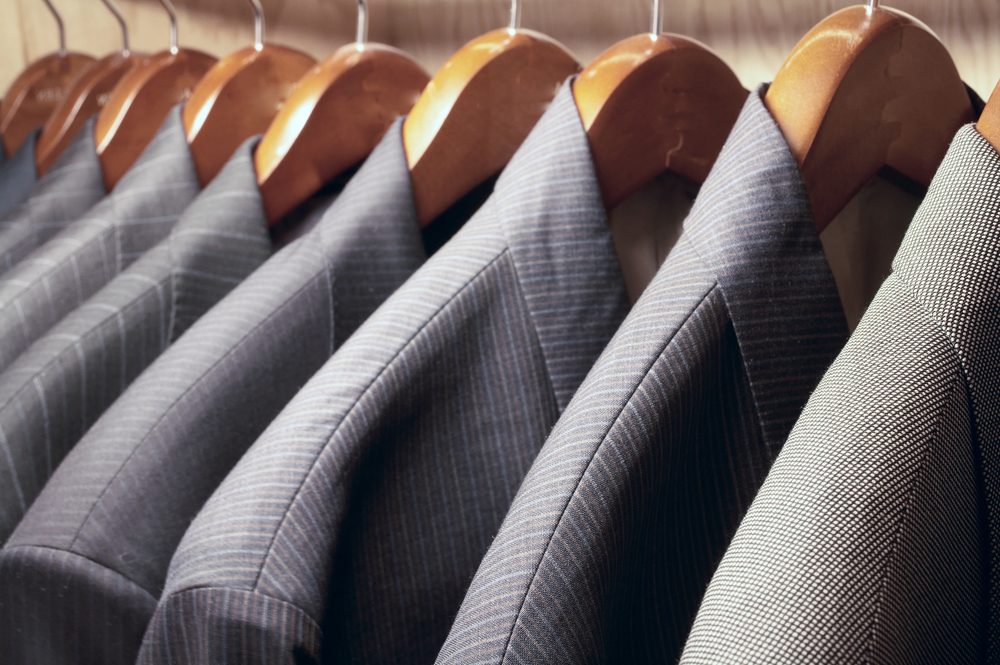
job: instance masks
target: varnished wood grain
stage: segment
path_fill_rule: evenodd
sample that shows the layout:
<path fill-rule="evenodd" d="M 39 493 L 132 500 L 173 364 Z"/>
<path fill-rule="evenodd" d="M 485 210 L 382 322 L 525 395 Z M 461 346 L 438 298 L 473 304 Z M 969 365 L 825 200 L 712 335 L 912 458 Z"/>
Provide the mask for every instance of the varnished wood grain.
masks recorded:
<path fill-rule="evenodd" d="M 851 3 L 832 0 L 672 0 L 666 3 L 665 30 L 705 41 L 737 72 L 746 87 L 771 79 L 800 38 L 823 17 Z M 371 39 L 408 50 L 432 73 L 467 40 L 507 23 L 507 0 L 370 0 Z M 985 96 L 991 92 L 1000 72 L 1000 1 L 988 0 L 882 0 L 886 4 L 913 14 L 929 25 L 948 46 L 965 80 Z M 523 0 L 523 27 L 539 30 L 561 41 L 584 63 L 619 40 L 649 28 L 649 1 L 637 0 Z M 268 40 L 303 50 L 322 59 L 353 39 L 355 8 L 354 0 L 262 0 L 268 17 Z M 251 16 L 245 0 L 176 0 L 180 13 L 181 44 L 222 56 L 250 43 L 252 36 Z M 56 34 L 50 17 L 39 0 L 0 0 L 0 90 L 4 90 L 26 63 L 56 48 Z M 54 0 L 67 21 L 68 47 L 103 57 L 121 44 L 117 26 L 98 0 Z M 133 47 L 153 53 L 165 47 L 168 39 L 167 21 L 156 0 L 118 0 L 131 27 Z"/>

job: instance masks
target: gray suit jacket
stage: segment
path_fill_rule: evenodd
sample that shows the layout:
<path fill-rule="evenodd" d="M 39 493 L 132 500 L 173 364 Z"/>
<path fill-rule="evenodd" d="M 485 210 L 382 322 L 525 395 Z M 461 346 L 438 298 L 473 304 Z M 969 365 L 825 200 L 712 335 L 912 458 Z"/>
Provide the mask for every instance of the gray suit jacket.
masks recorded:
<path fill-rule="evenodd" d="M 85 214 L 0 277 L 0 370 L 4 369 L 35 340 L 168 234 L 180 214 L 195 197 L 200 188 L 184 134 L 179 105 L 171 111 L 155 138 L 110 194 Z"/>
<path fill-rule="evenodd" d="M 256 183 L 252 154 L 256 139 L 242 146 L 211 185 L 194 200 L 165 238 L 27 349 L 0 377 L 0 478 L 0 542 L 5 541 L 65 454 L 139 373 L 206 311 L 267 258 L 271 250 L 266 221 Z"/>
<path fill-rule="evenodd" d="M 442 663 L 624 663 L 676 661 L 709 577 L 805 402 L 846 339 L 846 325 L 835 283 L 819 241 L 798 167 L 758 93 L 751 96 L 686 222 L 679 242 L 587 378 L 537 458 L 474 580 L 438 659 Z"/>
<path fill-rule="evenodd" d="M 94 120 L 90 119 L 48 172 L 35 185 L 26 201 L 0 218 L 0 274 L 8 270 L 42 244 L 85 213 L 105 196 L 103 178 L 94 140 Z"/>
<path fill-rule="evenodd" d="M 684 652 L 684 663 L 891 663 L 998 662 L 998 596 L 998 527 L 1000 408 L 1000 155 L 969 125 L 958 134 L 894 262 L 894 269 L 851 339 L 810 400 L 708 588 Z"/>
<path fill-rule="evenodd" d="M 443 640 L 466 587 L 526 471 L 555 420 L 626 313 L 628 305 L 585 135 L 567 85 L 496 183 L 495 192 L 464 228 L 376 312 L 313 378 L 247 453 L 193 522 L 172 561 L 165 591 L 139 654 L 142 663 L 215 663 L 235 654 L 242 663 L 355 662 L 425 662 L 433 658 Z"/>
<path fill-rule="evenodd" d="M 0 555 L 0 662 L 99 663 L 134 663 L 145 630 L 163 586 L 170 558 L 190 521 L 237 461 L 295 393 L 337 348 L 424 260 L 400 129 L 397 123 L 312 232 L 274 256 L 196 324 L 133 384 L 76 446 L 55 473 Z"/>
<path fill-rule="evenodd" d="M 41 130 L 36 130 L 30 134 L 15 154 L 0 164 L 0 215 L 5 214 L 19 205 L 28 197 L 37 180 L 37 168 L 35 158 L 35 149 L 38 136 Z"/>

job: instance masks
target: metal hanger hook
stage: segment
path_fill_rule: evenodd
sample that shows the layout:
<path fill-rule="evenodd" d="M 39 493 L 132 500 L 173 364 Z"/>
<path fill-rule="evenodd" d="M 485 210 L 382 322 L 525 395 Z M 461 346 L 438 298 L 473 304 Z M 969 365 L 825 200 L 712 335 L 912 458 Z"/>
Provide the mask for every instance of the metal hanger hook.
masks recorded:
<path fill-rule="evenodd" d="M 158 0 L 168 16 L 170 24 L 170 41 L 169 52 L 176 55 L 179 51 L 178 42 L 178 25 L 176 9 L 171 0 Z"/>
<path fill-rule="evenodd" d="M 517 0 L 511 0 L 509 31 L 514 32 L 521 28 L 521 3 Z"/>
<path fill-rule="evenodd" d="M 64 56 L 67 52 L 66 45 L 65 28 L 63 20 L 60 14 L 50 0 L 42 0 L 52 15 L 57 25 L 59 40 L 59 54 Z"/>
<path fill-rule="evenodd" d="M 660 35 L 663 31 L 663 0 L 652 0 L 651 33 L 654 35 Z"/>
<path fill-rule="evenodd" d="M 248 0 L 254 15 L 254 47 L 258 52 L 263 49 L 265 33 L 265 21 L 264 10 L 260 0 Z"/>
<path fill-rule="evenodd" d="M 868 16 L 872 16 L 875 11 L 879 8 L 879 0 L 867 0 L 866 12 Z"/>
<path fill-rule="evenodd" d="M 357 0 L 357 21 L 356 44 L 362 48 L 368 41 L 369 23 L 367 4 L 366 0 Z"/>
<path fill-rule="evenodd" d="M 101 0 L 101 1 L 118 22 L 122 35 L 122 51 L 123 55 L 128 55 L 130 51 L 128 28 L 123 15 L 114 0 Z"/>

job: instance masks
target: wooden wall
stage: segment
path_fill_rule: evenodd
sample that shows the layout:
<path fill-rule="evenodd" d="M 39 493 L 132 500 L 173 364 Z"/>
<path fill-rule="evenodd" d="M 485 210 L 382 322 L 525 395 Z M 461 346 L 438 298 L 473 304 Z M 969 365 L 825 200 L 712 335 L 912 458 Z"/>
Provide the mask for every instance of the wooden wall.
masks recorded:
<path fill-rule="evenodd" d="M 770 79 L 794 44 L 817 20 L 848 3 L 829 0 L 666 0 L 666 30 L 700 38 L 718 51 L 735 69 L 748 87 Z M 504 0 L 370 0 L 371 38 L 409 50 L 432 71 L 453 51 L 474 36 L 507 23 L 508 3 Z M 949 47 L 965 79 L 985 97 L 1000 77 L 1000 0 L 896 0 L 891 5 L 914 14 L 931 26 Z M 543 31 L 562 41 L 584 62 L 617 40 L 648 28 L 650 3 L 643 0 L 523 0 L 523 26 Z M 269 40 L 294 46 L 321 57 L 353 38 L 355 11 L 354 0 L 264 0 Z M 0 90 L 4 90 L 27 62 L 57 47 L 56 30 L 42 0 L 0 0 Z M 252 31 L 251 15 L 246 0 L 174 0 L 180 12 L 181 43 L 219 56 L 250 43 Z M 99 0 L 53 0 L 66 19 L 69 48 L 102 55 L 119 46 L 117 26 Z M 152 52 L 166 47 L 169 26 L 157 0 L 116 0 L 128 19 L 134 49 Z"/>

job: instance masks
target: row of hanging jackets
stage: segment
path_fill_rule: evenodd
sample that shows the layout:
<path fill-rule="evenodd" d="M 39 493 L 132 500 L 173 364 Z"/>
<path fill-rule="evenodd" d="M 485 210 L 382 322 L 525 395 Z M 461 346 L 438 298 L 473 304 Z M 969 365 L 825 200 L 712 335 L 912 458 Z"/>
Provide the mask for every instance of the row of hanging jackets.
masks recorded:
<path fill-rule="evenodd" d="M 787 65 L 773 83 L 739 95 L 695 83 L 730 81 L 719 60 L 681 37 L 642 35 L 617 45 L 578 75 L 524 64 L 553 47 L 538 34 L 503 29 L 460 50 L 402 118 L 354 109 L 367 125 L 326 125 L 295 136 L 286 154 L 334 155 L 310 171 L 276 166 L 277 181 L 261 177 L 271 133 L 240 138 L 189 120 L 201 94 L 168 108 L 134 162 L 102 148 L 104 111 L 86 118 L 46 169 L 37 160 L 47 127 L 30 131 L 0 168 L 0 663 L 562 663 L 679 661 L 683 663 L 984 662 L 1000 657 L 1000 240 L 1000 90 L 987 105 L 934 57 L 936 46 L 894 11 L 869 5 L 833 15 L 806 38 L 790 61 L 820 63 L 825 42 L 861 20 L 855 64 L 829 82 Z M 492 98 L 512 115 L 483 112 L 481 70 L 457 67 L 486 46 L 497 69 L 507 53 L 526 75 L 508 90 L 492 72 Z M 884 65 L 881 39 L 902 34 L 920 46 L 889 87 L 856 75 Z M 892 114 L 873 117 L 858 91 L 881 95 L 890 87 Z M 830 90 L 819 125 L 798 122 Z M 347 51 L 333 57 L 337 69 L 361 76 Z M 362 47 L 352 45 L 355 61 L 379 71 Z M 468 79 L 458 92 L 446 86 L 458 68 Z M 663 86 L 649 86 L 649 72 L 663 66 Z M 680 76 L 681 56 L 698 65 Z"/>

